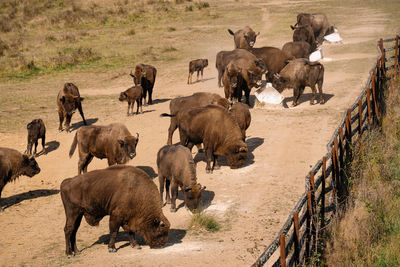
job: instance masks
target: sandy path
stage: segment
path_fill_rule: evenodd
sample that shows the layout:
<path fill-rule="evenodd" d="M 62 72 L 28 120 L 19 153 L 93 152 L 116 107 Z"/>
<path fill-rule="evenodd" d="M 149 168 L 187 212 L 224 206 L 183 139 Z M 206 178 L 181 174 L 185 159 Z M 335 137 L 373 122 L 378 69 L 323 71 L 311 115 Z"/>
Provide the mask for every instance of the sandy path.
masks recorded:
<path fill-rule="evenodd" d="M 343 71 L 341 66 L 332 68 L 327 62 L 324 89 L 326 104 L 310 106 L 308 101 L 312 91 L 308 87 L 300 100 L 300 106 L 293 108 L 251 109 L 252 123 L 247 133 L 247 142 L 250 151 L 246 166 L 237 170 L 232 170 L 225 166 L 211 174 L 206 174 L 203 154 L 193 154 L 197 163 L 198 180 L 207 187 L 204 198 L 211 204 L 205 211 L 216 215 L 222 223 L 223 229 L 215 234 L 186 231 L 191 215 L 182 207 L 175 213 L 169 213 L 169 206 L 163 209 L 172 226 L 169 246 L 159 250 L 151 250 L 146 245 L 140 250 L 131 249 L 127 244 L 127 235 L 121 234 L 116 245 L 122 248 L 115 254 L 109 254 L 104 242 L 108 240 L 108 217 L 104 218 L 99 227 L 90 227 L 84 221 L 78 232 L 78 247 L 83 250 L 82 254 L 68 261 L 64 255 L 65 247 L 63 229 L 65 217 L 60 197 L 57 191 L 62 180 L 77 173 L 77 152 L 70 160 L 67 155 L 75 133 L 57 133 L 57 125 L 48 125 L 47 141 L 60 146 L 45 156 L 40 156 L 37 160 L 43 172 L 31 179 L 23 177 L 15 183 L 7 185 L 3 193 L 6 202 L 18 202 L 0 214 L 1 235 L 0 240 L 0 253 L 1 265 L 7 266 L 22 265 L 60 265 L 69 264 L 86 266 L 90 265 L 105 266 L 123 265 L 146 266 L 240 266 L 252 264 L 275 236 L 304 189 L 304 177 L 311 167 L 326 151 L 326 145 L 343 112 L 357 97 L 368 76 L 368 71 L 377 56 L 375 50 L 368 53 L 351 54 L 351 59 L 362 60 L 363 64 L 352 72 Z M 158 103 L 144 108 L 146 112 L 138 116 L 125 117 L 126 103 L 118 105 L 119 109 L 107 114 L 86 113 L 87 118 L 98 118 L 97 124 L 106 124 L 116 121 L 124 122 L 132 133 L 139 132 L 140 136 L 136 157 L 128 164 L 142 167 L 149 173 L 157 184 L 155 159 L 158 149 L 166 143 L 169 119 L 158 117 L 161 112 L 168 112 L 169 102 L 164 100 L 183 95 L 189 95 L 197 91 L 218 92 L 223 95 L 223 89 L 216 87 L 215 53 L 220 49 L 208 49 L 209 66 L 205 71 L 205 80 L 188 86 L 185 80 L 176 80 L 168 73 L 163 73 L 157 80 L 153 99 L 162 99 Z M 132 83 L 124 77 L 115 79 L 112 86 L 108 87 L 98 80 L 80 91 L 82 95 L 110 95 L 110 101 L 116 101 L 116 95 Z M 366 39 L 377 40 L 380 27 L 374 23 L 375 31 L 362 33 L 361 37 L 356 36 L 352 28 L 343 28 L 341 34 L 346 43 L 355 47 Z M 0 146 L 11 146 L 23 151 L 26 145 L 26 132 L 0 136 Z M 332 50 L 341 50 L 335 45 L 324 45 L 324 55 L 338 62 L 350 60 L 345 50 L 333 55 Z M 88 170 L 107 167 L 106 161 L 94 159 Z M 257 46 L 268 45 L 261 39 L 257 42 Z M 73 118 L 73 123 L 81 120 L 76 113 Z M 285 96 L 290 97 L 293 93 L 287 90 Z M 174 142 L 178 142 L 178 132 L 174 136 Z M 79 79 L 87 79 L 83 74 Z M 106 75 L 98 75 L 106 80 Z M 267 13 L 263 19 L 269 19 Z"/>

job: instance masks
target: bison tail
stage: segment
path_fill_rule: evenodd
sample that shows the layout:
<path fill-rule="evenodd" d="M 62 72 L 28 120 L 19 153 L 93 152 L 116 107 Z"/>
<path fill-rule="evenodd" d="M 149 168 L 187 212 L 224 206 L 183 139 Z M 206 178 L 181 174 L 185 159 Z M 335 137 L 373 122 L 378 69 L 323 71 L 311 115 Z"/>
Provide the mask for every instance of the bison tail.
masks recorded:
<path fill-rule="evenodd" d="M 233 31 L 229 29 L 228 28 L 228 32 L 232 35 L 234 35 Z"/>
<path fill-rule="evenodd" d="M 162 117 L 176 117 L 176 115 L 174 115 L 166 113 L 163 113 L 159 116 Z"/>
<path fill-rule="evenodd" d="M 75 151 L 77 144 L 77 134 L 75 134 L 75 136 L 69 152 L 69 157 L 71 158 Z"/>

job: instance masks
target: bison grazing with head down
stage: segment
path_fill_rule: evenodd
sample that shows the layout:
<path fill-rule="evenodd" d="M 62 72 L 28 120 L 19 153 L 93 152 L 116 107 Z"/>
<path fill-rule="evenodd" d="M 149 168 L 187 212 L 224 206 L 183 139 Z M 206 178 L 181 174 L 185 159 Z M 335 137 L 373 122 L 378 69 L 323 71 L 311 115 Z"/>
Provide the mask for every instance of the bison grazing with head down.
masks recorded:
<path fill-rule="evenodd" d="M 231 168 L 238 168 L 243 165 L 246 159 L 248 151 L 247 146 L 243 140 L 243 136 L 237 123 L 231 115 L 224 109 L 216 105 L 208 105 L 208 106 L 191 109 L 178 113 L 177 118 L 179 129 L 181 145 L 186 145 L 190 150 L 195 145 L 203 143 L 207 162 L 206 171 L 209 172 L 213 170 L 215 166 L 215 161 L 217 156 L 225 156 L 228 164 Z M 213 158 L 213 168 L 210 164 Z"/>
<path fill-rule="evenodd" d="M 192 83 L 192 76 L 195 71 L 197 71 L 197 82 L 199 78 L 199 74 L 201 71 L 201 79 L 203 79 L 203 69 L 208 66 L 208 59 L 198 59 L 190 61 L 189 66 L 189 72 L 188 79 L 187 83 L 190 84 Z"/>
<path fill-rule="evenodd" d="M 157 155 L 157 162 L 161 201 L 163 201 L 164 182 L 165 182 L 166 196 L 166 203 L 171 203 L 171 212 L 176 212 L 176 199 L 178 195 L 178 186 L 182 189 L 186 207 L 193 211 L 197 209 L 200 201 L 201 191 L 206 188 L 197 183 L 196 172 L 196 167 L 190 151 L 188 148 L 181 145 L 171 146 L 166 145 L 160 149 Z M 171 199 L 169 189 L 171 185 L 171 190 L 172 202 Z"/>
<path fill-rule="evenodd" d="M 67 133 L 70 128 L 70 124 L 71 118 L 76 109 L 78 109 L 81 116 L 83 120 L 84 125 L 87 125 L 83 112 L 81 103 L 83 99 L 80 95 L 78 88 L 72 83 L 65 83 L 63 89 L 59 91 L 57 98 L 58 111 L 60 124 L 59 125 L 59 131 L 63 131 L 62 123 L 66 117 L 65 125 Z"/>
<path fill-rule="evenodd" d="M 200 107 L 205 106 L 211 104 L 215 104 L 220 105 L 227 109 L 229 108 L 229 102 L 217 94 L 203 92 L 199 92 L 189 96 L 176 98 L 170 101 L 170 115 L 166 113 L 161 114 L 161 116 L 170 116 L 171 120 L 170 125 L 168 131 L 168 137 L 167 144 L 172 146 L 172 139 L 174 131 L 176 130 L 178 126 L 177 117 L 176 117 L 178 113 L 191 108 Z"/>
<path fill-rule="evenodd" d="M 134 86 L 120 93 L 119 100 L 120 102 L 126 101 L 128 102 L 128 106 L 127 115 L 128 117 L 130 115 L 129 110 L 131 107 L 131 114 L 133 114 L 133 111 L 134 104 L 135 100 L 137 104 L 137 109 L 136 114 L 140 113 L 139 112 L 139 106 L 140 108 L 140 112 L 143 113 L 142 106 L 142 100 L 143 90 L 142 86 L 138 85 L 139 86 Z"/>
<path fill-rule="evenodd" d="M 230 107 L 229 112 L 238 124 L 242 134 L 243 140 L 245 140 L 246 136 L 246 131 L 250 125 L 251 121 L 251 116 L 249 108 L 249 106 L 238 102 L 233 104 L 231 108 Z"/>
<path fill-rule="evenodd" d="M 8 182 L 14 181 L 21 175 L 25 175 L 29 177 L 32 177 L 40 172 L 40 169 L 34 157 L 29 156 L 21 153 L 16 150 L 8 148 L 4 148 L 0 147 L 0 201 L 1 199 L 1 194 L 4 187 Z"/>
<path fill-rule="evenodd" d="M 300 13 L 297 17 L 297 21 L 295 25 L 290 27 L 293 29 L 297 28 L 296 27 L 296 25 L 301 26 L 310 25 L 312 28 L 316 41 L 320 44 L 322 44 L 324 36 L 335 32 L 334 26 L 330 25 L 327 18 L 325 14 L 321 13 L 310 14 L 306 13 Z"/>
<path fill-rule="evenodd" d="M 142 96 L 144 100 L 144 104 L 146 104 L 146 94 L 148 94 L 148 104 L 152 104 L 152 94 L 155 81 L 157 72 L 156 68 L 154 66 L 143 64 L 138 64 L 135 68 L 134 73 L 131 72 L 130 75 L 133 79 L 135 85 L 141 85 L 143 88 L 143 94 Z"/>
<path fill-rule="evenodd" d="M 299 98 L 303 92 L 306 86 L 311 87 L 312 91 L 312 97 L 309 104 L 314 104 L 315 97 L 316 93 L 316 87 L 317 83 L 320 97 L 320 104 L 324 103 L 322 88 L 324 76 L 324 68 L 322 64 L 318 62 L 310 62 L 306 59 L 296 59 L 289 62 L 286 66 L 279 74 L 275 75 L 272 83 L 274 88 L 281 92 L 286 88 L 293 88 L 294 92 L 293 101 L 293 106 L 296 106 Z"/>
<path fill-rule="evenodd" d="M 257 35 L 249 26 L 247 26 L 242 29 L 239 30 L 234 33 L 232 30 L 228 29 L 229 33 L 234 36 L 234 38 L 235 48 L 239 48 L 248 49 L 253 47 L 256 41 L 256 37 L 260 34 L 258 31 Z"/>
<path fill-rule="evenodd" d="M 32 148 L 33 144 L 35 144 L 34 153 L 34 155 L 36 155 L 38 143 L 38 139 L 41 138 L 42 140 L 42 149 L 46 154 L 45 149 L 45 137 L 46 129 L 44 123 L 41 119 L 34 119 L 33 121 L 27 124 L 28 136 L 28 141 L 26 153 L 30 155 L 32 155 Z"/>
<path fill-rule="evenodd" d="M 137 133 L 136 137 L 132 136 L 126 127 L 126 126 L 120 123 L 114 123 L 107 126 L 90 126 L 82 127 L 77 131 L 70 149 L 69 155 L 71 158 L 78 144 L 79 152 L 78 173 L 87 172 L 87 167 L 91 160 L 95 157 L 102 159 L 107 158 L 109 166 L 116 164 L 124 164 L 136 156 L 136 148 L 139 138 L 139 134 Z"/>
<path fill-rule="evenodd" d="M 69 258 L 74 254 L 79 253 L 76 240 L 76 235 L 83 216 L 89 225 L 96 226 L 104 216 L 109 215 L 110 241 L 108 245 L 109 252 L 116 252 L 115 243 L 120 226 L 129 234 L 130 244 L 133 247 L 137 246 L 135 239 L 135 233 L 140 234 L 151 248 L 157 248 L 161 247 L 168 242 L 168 235 L 170 224 L 168 220 L 164 215 L 162 211 L 162 203 L 156 186 L 149 176 L 143 171 L 131 166 L 123 166 L 119 165 L 110 167 L 106 169 L 93 171 L 71 178 L 65 179 L 60 185 L 61 196 L 66 216 L 66 223 L 64 228 L 66 245 L 66 254 Z"/>

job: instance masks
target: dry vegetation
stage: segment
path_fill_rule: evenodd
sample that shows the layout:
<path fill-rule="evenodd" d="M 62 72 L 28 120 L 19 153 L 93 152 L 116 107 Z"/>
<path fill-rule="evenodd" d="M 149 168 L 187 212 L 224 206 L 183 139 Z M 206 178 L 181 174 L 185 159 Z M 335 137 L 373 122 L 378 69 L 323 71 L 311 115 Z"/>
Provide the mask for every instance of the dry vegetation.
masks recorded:
<path fill-rule="evenodd" d="M 391 89 L 388 96 L 388 108 L 386 117 L 382 121 L 382 131 L 376 130 L 372 132 L 363 140 L 363 144 L 356 149 L 354 161 L 350 170 L 351 180 L 353 184 L 347 210 L 341 221 L 334 226 L 330 244 L 329 244 L 325 258 L 328 266 L 400 266 L 400 260 L 398 256 L 400 254 L 400 145 L 400 108 L 398 104 L 400 100 L 400 87 L 398 83 Z"/>

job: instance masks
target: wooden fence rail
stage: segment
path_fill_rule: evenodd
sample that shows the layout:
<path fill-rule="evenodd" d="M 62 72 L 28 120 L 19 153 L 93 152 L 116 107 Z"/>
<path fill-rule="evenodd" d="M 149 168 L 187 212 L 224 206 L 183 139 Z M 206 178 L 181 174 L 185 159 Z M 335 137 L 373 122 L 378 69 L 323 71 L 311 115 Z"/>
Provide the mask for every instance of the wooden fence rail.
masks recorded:
<path fill-rule="evenodd" d="M 352 148 L 361 142 L 363 133 L 379 125 L 379 121 L 385 110 L 384 87 L 386 81 L 398 76 L 400 59 L 399 52 L 399 34 L 395 38 L 387 39 L 380 39 L 377 44 L 380 54 L 370 73 L 366 86 L 352 106 L 346 110 L 339 124 L 327 145 L 328 152 L 312 168 L 305 178 L 305 190 L 277 236 L 252 266 L 262 266 L 267 263 L 272 266 L 294 266 L 309 264 L 312 256 L 320 252 L 320 238 L 324 230 L 335 214 L 339 205 L 344 201 L 347 194 L 347 178 L 345 174 L 345 168 L 352 160 Z M 385 48 L 385 44 L 394 42 L 394 46 Z M 279 257 L 271 257 L 277 253 L 279 247 Z"/>

